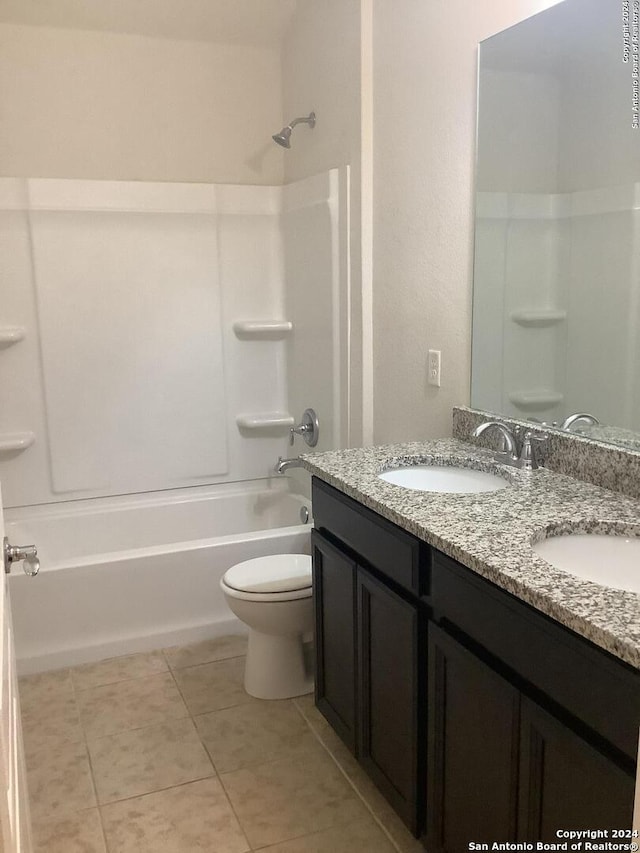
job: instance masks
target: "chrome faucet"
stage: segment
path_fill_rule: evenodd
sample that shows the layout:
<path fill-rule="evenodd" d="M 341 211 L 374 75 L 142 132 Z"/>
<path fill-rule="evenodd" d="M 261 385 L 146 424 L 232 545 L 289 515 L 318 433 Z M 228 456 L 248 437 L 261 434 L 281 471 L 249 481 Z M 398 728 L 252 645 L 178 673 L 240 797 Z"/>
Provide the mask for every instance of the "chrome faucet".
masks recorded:
<path fill-rule="evenodd" d="M 517 442 L 516 436 L 508 427 L 501 423 L 496 421 L 488 421 L 481 424 L 473 431 L 472 436 L 477 438 L 487 430 L 492 428 L 500 432 L 502 439 L 502 447 L 500 451 L 501 454 L 505 453 L 510 455 L 512 459 L 517 459 L 518 455 Z"/>
<path fill-rule="evenodd" d="M 561 430 L 571 431 L 571 427 L 578 422 L 582 421 L 590 425 L 599 425 L 599 420 L 594 416 L 587 412 L 583 413 L 576 413 L 569 416 L 558 426 Z"/>
<path fill-rule="evenodd" d="M 539 466 L 541 459 L 540 455 L 543 443 L 547 441 L 545 437 L 536 435 L 529 431 L 522 432 L 520 428 L 516 427 L 512 430 L 505 425 L 497 421 L 488 421 L 479 425 L 472 433 L 472 437 L 477 438 L 490 429 L 495 429 L 501 434 L 503 447 L 494 454 L 497 461 L 509 465 L 526 470 L 536 470 Z"/>
<path fill-rule="evenodd" d="M 274 468 L 275 473 L 280 474 L 284 474 L 288 469 L 298 467 L 303 467 L 302 461 L 299 457 L 289 458 L 284 458 L 280 456 Z"/>

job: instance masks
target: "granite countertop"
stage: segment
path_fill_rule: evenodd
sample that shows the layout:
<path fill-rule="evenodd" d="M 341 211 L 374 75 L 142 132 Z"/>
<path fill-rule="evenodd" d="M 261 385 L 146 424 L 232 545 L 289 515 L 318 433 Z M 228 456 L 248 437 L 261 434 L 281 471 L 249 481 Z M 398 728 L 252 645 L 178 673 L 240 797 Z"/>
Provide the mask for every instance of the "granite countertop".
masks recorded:
<path fill-rule="evenodd" d="M 544 531 L 615 532 L 640 535 L 640 502 L 617 493 L 542 468 L 530 473 L 497 463 L 491 452 L 453 438 L 301 455 L 306 470 L 441 551 L 632 666 L 640 670 L 640 594 L 612 589 L 578 578 L 551 566 L 532 550 L 531 541 L 544 536 Z M 474 494 L 427 493 L 407 489 L 381 481 L 377 475 L 383 470 L 418 462 L 464 466 L 499 474 L 509 481 L 510 487 L 493 492 Z"/>

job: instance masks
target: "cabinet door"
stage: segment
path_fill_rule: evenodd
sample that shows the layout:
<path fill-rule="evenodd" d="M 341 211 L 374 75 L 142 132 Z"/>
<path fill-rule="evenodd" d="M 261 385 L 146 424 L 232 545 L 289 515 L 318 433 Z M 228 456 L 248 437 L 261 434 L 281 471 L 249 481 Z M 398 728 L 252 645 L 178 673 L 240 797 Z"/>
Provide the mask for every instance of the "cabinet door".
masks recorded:
<path fill-rule="evenodd" d="M 470 841 L 485 842 L 512 841 L 516 838 L 519 694 L 510 684 L 446 633 L 430 623 L 429 628 L 429 648 L 427 812 L 427 847 L 432 852 L 461 853 L 469 850 Z"/>
<path fill-rule="evenodd" d="M 358 620 L 358 691 L 360 718 L 358 753 L 361 764 L 414 834 L 421 832 L 422 810 L 418 804 L 418 790 L 424 754 L 423 744 L 418 742 L 418 716 L 421 699 L 418 688 L 419 654 L 425 644 L 420 642 L 417 606 L 406 601 L 359 567 L 357 578 Z"/>
<path fill-rule="evenodd" d="M 630 773 L 626 773 L 560 722 L 533 703 L 523 699 L 521 725 L 521 766 L 519 820 L 519 839 L 527 841 L 557 841 L 557 829 L 629 829 L 632 824 L 635 777 Z"/>
<path fill-rule="evenodd" d="M 315 615 L 316 682 L 315 693 L 316 704 L 335 730 L 354 753 L 356 745 L 356 675 L 355 658 L 356 636 L 355 599 L 356 567 L 355 563 L 317 532 L 312 530 L 313 580 Z"/>

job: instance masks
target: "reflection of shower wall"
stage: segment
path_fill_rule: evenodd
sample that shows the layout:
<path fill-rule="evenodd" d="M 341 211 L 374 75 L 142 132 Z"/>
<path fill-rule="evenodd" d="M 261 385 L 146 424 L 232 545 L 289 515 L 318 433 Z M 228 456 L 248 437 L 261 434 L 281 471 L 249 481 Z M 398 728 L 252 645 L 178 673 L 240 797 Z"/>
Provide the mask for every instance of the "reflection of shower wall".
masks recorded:
<path fill-rule="evenodd" d="M 0 388 L 10 404 L 0 408 L 0 475 L 6 504 L 19 505 L 268 477 L 278 456 L 287 452 L 288 423 L 269 427 L 272 416 L 298 418 L 302 411 L 289 411 L 287 348 L 299 341 L 300 365 L 313 380 L 306 405 L 317 405 L 327 436 L 334 436 L 333 377 L 340 355 L 334 348 L 333 294 L 341 293 L 340 269 L 335 264 L 340 212 L 325 193 L 321 217 L 316 222 L 317 188 L 304 181 L 286 188 L 212 185 L 5 179 L 0 182 L 0 250 L 3 272 L 0 306 Z M 283 216 L 283 199 L 294 199 L 299 218 L 308 225 L 292 290 L 319 274 L 331 307 L 327 313 L 308 300 L 297 307 L 293 335 L 237 331 L 236 321 L 289 320 L 285 262 L 289 211 Z M 315 338 L 322 357 L 305 366 L 304 338 Z M 317 179 L 325 189 L 334 185 L 329 173 Z M 34 439 L 24 450 L 17 445 Z M 248 427 L 236 422 L 243 415 Z"/>
<path fill-rule="evenodd" d="M 640 325 L 640 214 L 637 185 L 563 194 L 527 194 L 479 193 L 477 226 L 475 282 L 479 296 L 474 305 L 473 404 L 503 413 L 552 421 L 578 411 L 590 411 L 603 422 L 640 430 L 640 403 L 638 329 Z"/>
<path fill-rule="evenodd" d="M 636 430 L 640 429 L 640 368 L 637 338 L 640 321 L 638 285 L 640 281 L 640 209 L 636 201 L 640 184 L 573 194 L 571 274 L 569 280 L 569 315 L 567 358 L 567 408 L 572 411 L 589 410 L 603 422 Z"/>
<path fill-rule="evenodd" d="M 475 286 L 478 297 L 474 302 L 473 379 L 473 404 L 515 416 L 551 421 L 560 417 L 563 409 L 564 355 L 566 336 L 564 283 L 567 260 L 566 225 L 553 217 L 554 196 L 534 194 L 479 193 L 476 232 Z"/>

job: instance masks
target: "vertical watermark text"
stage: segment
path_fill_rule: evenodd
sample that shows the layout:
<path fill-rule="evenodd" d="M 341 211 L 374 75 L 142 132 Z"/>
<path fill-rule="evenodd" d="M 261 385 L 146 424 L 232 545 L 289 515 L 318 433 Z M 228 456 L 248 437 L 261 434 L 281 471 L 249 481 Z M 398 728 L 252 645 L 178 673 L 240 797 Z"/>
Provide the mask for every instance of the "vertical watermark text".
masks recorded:
<path fill-rule="evenodd" d="M 636 130 L 640 129 L 640 0 L 622 0 L 622 62 L 630 66 L 631 78 L 631 120 L 632 128 Z"/>

